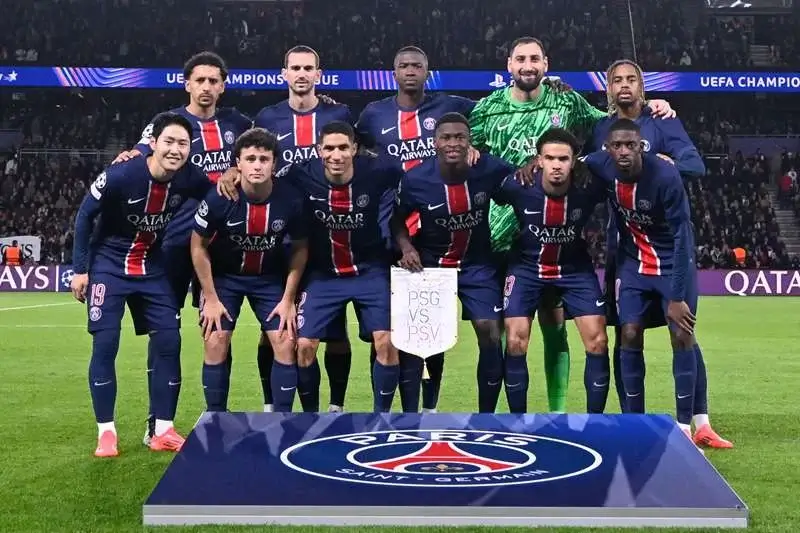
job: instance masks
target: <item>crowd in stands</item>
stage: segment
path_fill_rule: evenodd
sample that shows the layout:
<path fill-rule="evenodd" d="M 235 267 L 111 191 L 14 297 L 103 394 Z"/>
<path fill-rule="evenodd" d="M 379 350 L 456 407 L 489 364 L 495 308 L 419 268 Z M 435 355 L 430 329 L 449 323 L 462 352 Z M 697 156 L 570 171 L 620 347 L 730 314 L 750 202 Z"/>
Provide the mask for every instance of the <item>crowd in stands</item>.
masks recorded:
<path fill-rule="evenodd" d="M 285 47 L 302 42 L 324 52 L 323 62 L 342 68 L 365 68 L 388 65 L 399 47 L 412 43 L 426 49 L 435 68 L 494 68 L 504 65 L 510 43 L 518 36 L 527 34 L 541 36 L 555 65 L 562 70 L 600 70 L 621 56 L 631 42 L 635 45 L 637 58 L 646 69 L 723 69 L 750 68 L 749 44 L 769 44 L 771 69 L 795 58 L 796 31 L 788 17 L 778 17 L 757 26 L 748 24 L 746 17 L 726 20 L 706 16 L 699 1 L 695 7 L 679 0 L 638 0 L 630 3 L 634 32 L 632 40 L 626 2 L 575 0 L 530 0 L 522 4 L 515 0 L 460 0 L 385 0 L 330 2 L 323 0 L 301 0 L 289 2 L 197 2 L 193 0 L 33 0 L 26 2 L 11 2 L 0 21 L 0 61 L 53 65 L 144 66 L 173 66 L 199 49 L 214 49 L 226 57 L 236 57 L 239 68 L 254 68 L 280 64 Z M 161 20 L 169 20 L 171 30 L 163 32 L 158 28 Z"/>
<path fill-rule="evenodd" d="M 52 0 L 13 3 L 0 21 L 0 62 L 54 65 L 174 66 L 201 49 L 217 50 L 235 67 L 262 67 L 281 64 L 285 48 L 302 41 L 322 51 L 324 63 L 339 68 L 388 68 L 396 48 L 413 42 L 429 52 L 432 66 L 454 68 L 494 68 L 505 63 L 510 42 L 520 34 L 543 36 L 555 68 L 600 70 L 623 54 L 625 30 L 614 2 L 531 0 L 532 7 L 520 11 L 514 0 L 448 2 L 444 0 L 374 0 L 374 4 L 315 1 L 198 4 L 190 0 Z M 42 235 L 42 262 L 70 262 L 72 219 L 88 183 L 121 149 L 135 144 L 143 127 L 156 112 L 181 105 L 186 95 L 180 92 L 53 91 L 0 92 L 0 130 L 20 130 L 22 142 L 0 156 L 0 235 Z M 687 183 L 695 219 L 698 264 L 704 268 L 733 267 L 732 248 L 747 249 L 747 267 L 788 266 L 798 260 L 787 255 L 766 188 L 772 176 L 767 162 L 739 153 L 710 166 L 706 177 Z M 691 36 L 679 1 L 645 0 L 632 3 L 638 61 L 647 69 L 749 68 L 748 45 L 765 34 L 739 20 L 700 17 Z M 703 154 L 728 154 L 730 134 L 797 134 L 800 110 L 780 95 L 756 100 L 751 94 L 664 94 L 678 111 L 694 142 Z M 794 209 L 800 218 L 799 158 L 797 154 L 786 157 L 778 180 L 781 206 Z M 252 114 L 285 96 L 273 92 L 256 94 L 226 94 L 223 103 Z M 783 18 L 772 18 L 775 40 L 771 49 L 776 65 L 794 53 L 795 37 Z M 599 267 L 604 263 L 605 236 L 602 216 L 586 233 Z M 357 112 L 379 94 L 343 93 L 331 95 Z M 170 13 L 171 27 L 187 27 L 193 31 L 170 31 L 155 39 L 142 28 L 157 27 L 158 13 Z M 588 95 L 593 104 L 603 103 L 604 95 Z"/>

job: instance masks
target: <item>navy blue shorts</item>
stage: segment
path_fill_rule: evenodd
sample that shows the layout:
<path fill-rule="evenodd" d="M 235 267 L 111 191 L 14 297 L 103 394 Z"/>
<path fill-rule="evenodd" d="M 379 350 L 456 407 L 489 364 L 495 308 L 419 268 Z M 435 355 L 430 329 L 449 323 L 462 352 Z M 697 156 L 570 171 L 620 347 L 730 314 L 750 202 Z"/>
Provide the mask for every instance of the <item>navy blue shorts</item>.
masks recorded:
<path fill-rule="evenodd" d="M 179 310 L 168 280 L 166 276 L 142 277 L 141 278 L 104 273 L 91 273 L 89 277 L 89 286 L 87 298 L 88 332 L 93 333 L 108 329 L 120 329 L 126 305 L 130 311 L 133 321 L 136 335 L 144 335 L 157 330 L 179 329 L 180 325 Z"/>
<path fill-rule="evenodd" d="M 332 325 L 336 325 L 336 320 L 346 319 L 346 307 L 348 303 L 353 302 L 360 328 L 366 334 L 372 335 L 375 331 L 390 331 L 390 312 L 389 269 L 373 269 L 353 277 L 312 277 L 308 281 L 298 303 L 298 335 L 303 338 L 328 340 Z"/>
<path fill-rule="evenodd" d="M 616 284 L 617 309 L 620 325 L 631 323 L 653 328 L 653 317 L 666 317 L 671 293 L 671 274 L 656 276 L 640 274 L 631 267 L 622 267 L 617 274 Z M 698 296 L 696 271 L 690 267 L 690 271 L 687 277 L 687 287 L 686 302 L 693 314 L 697 313 Z"/>
<path fill-rule="evenodd" d="M 596 274 L 592 271 L 564 275 L 557 279 L 542 279 L 534 269 L 525 265 L 512 265 L 508 271 L 503 291 L 504 317 L 533 317 L 545 297 L 555 297 L 562 301 L 567 315 L 572 318 L 584 316 L 605 315 L 605 303 Z"/>
<path fill-rule="evenodd" d="M 232 320 L 222 317 L 221 326 L 222 331 L 233 331 L 241 311 L 241 306 L 246 298 L 248 303 L 263 331 L 270 331 L 277 330 L 280 323 L 280 316 L 268 321 L 267 318 L 281 300 L 285 289 L 283 280 L 264 276 L 250 276 L 228 275 L 226 276 L 214 276 L 214 284 L 218 297 L 230 315 Z"/>

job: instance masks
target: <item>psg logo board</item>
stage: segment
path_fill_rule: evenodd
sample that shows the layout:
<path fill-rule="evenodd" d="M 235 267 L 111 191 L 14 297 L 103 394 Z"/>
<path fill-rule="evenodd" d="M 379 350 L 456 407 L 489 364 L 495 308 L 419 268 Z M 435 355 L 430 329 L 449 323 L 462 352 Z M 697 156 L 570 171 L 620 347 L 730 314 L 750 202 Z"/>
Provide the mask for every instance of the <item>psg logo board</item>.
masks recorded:
<path fill-rule="evenodd" d="M 668 416 L 646 415 L 334 414 L 208 413 L 203 416 L 144 505 L 144 524 L 255 524 L 352 525 L 651 526 L 747 527 L 747 507 L 709 462 L 699 453 Z"/>

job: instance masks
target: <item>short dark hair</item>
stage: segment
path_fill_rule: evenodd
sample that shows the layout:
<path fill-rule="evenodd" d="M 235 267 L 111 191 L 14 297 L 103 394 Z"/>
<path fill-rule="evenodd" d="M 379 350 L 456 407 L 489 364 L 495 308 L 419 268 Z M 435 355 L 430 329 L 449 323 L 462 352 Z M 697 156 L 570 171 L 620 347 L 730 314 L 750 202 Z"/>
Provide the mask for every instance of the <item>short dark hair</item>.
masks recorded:
<path fill-rule="evenodd" d="M 608 137 L 610 137 L 613 132 L 618 131 L 627 131 L 636 133 L 641 134 L 641 129 L 639 125 L 634 121 L 626 118 L 621 118 L 612 123 L 608 131 Z"/>
<path fill-rule="evenodd" d="M 513 53 L 516 48 L 521 45 L 530 44 L 536 44 L 540 47 L 542 51 L 543 57 L 546 57 L 546 51 L 542 41 L 540 39 L 530 36 L 524 36 L 516 39 L 512 42 L 509 48 L 509 57 L 513 57 Z"/>
<path fill-rule="evenodd" d="M 544 145 L 552 143 L 561 144 L 565 144 L 571 147 L 574 155 L 577 156 L 580 149 L 580 145 L 576 137 L 566 129 L 560 128 L 549 128 L 544 134 L 540 136 L 536 143 L 536 147 L 537 153 L 541 153 Z"/>
<path fill-rule="evenodd" d="M 288 61 L 290 54 L 301 53 L 313 54 L 315 58 L 315 67 L 318 68 L 320 67 L 320 57 L 318 53 L 312 48 L 306 45 L 298 45 L 291 48 L 285 53 L 284 60 L 284 68 L 288 67 Z"/>
<path fill-rule="evenodd" d="M 236 158 L 239 158 L 243 149 L 252 147 L 264 149 L 271 152 L 276 161 L 279 157 L 279 147 L 276 135 L 262 128 L 251 128 L 240 135 L 236 140 L 234 146 L 234 153 Z"/>
<path fill-rule="evenodd" d="M 224 82 L 228 74 L 228 68 L 221 56 L 213 52 L 207 51 L 203 51 L 192 56 L 185 62 L 183 71 L 184 79 L 187 80 L 190 78 L 195 67 L 200 66 L 208 66 L 217 67 L 220 71 L 223 81 Z"/>
<path fill-rule="evenodd" d="M 336 120 L 328 123 L 320 129 L 320 143 L 322 142 L 325 136 L 333 134 L 341 134 L 346 135 L 351 142 L 354 143 L 356 138 L 355 131 L 351 125 L 344 121 L 340 121 Z"/>
<path fill-rule="evenodd" d="M 185 129 L 190 139 L 192 136 L 192 126 L 187 118 L 177 113 L 171 112 L 164 112 L 157 115 L 152 122 L 152 131 L 151 135 L 154 139 L 158 139 L 165 129 L 171 125 L 176 125 Z"/>
<path fill-rule="evenodd" d="M 416 46 L 411 45 L 405 46 L 400 48 L 395 54 L 394 59 L 396 60 L 398 56 L 404 53 L 414 53 L 422 55 L 425 59 L 426 63 L 428 62 L 428 58 L 426 53 L 420 48 Z"/>
<path fill-rule="evenodd" d="M 18 246 L 18 240 L 12 240 L 12 246 Z"/>
<path fill-rule="evenodd" d="M 436 126 L 435 130 L 438 131 L 439 127 L 445 124 L 451 123 L 452 124 L 464 124 L 469 131 L 469 121 L 465 116 L 460 113 L 456 112 L 448 112 L 443 115 L 439 120 Z"/>

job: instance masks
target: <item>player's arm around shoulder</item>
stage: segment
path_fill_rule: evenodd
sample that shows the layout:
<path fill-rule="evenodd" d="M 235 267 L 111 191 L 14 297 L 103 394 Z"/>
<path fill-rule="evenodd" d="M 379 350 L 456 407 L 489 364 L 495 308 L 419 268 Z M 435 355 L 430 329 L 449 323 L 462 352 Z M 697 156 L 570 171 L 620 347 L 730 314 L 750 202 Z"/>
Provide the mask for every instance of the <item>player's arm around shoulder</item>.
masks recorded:
<path fill-rule="evenodd" d="M 665 148 L 666 156 L 669 156 L 676 166 L 681 176 L 687 178 L 703 177 L 706 172 L 705 162 L 683 126 L 682 122 L 678 117 L 661 119 L 651 118 L 655 127 L 662 137 Z"/>

